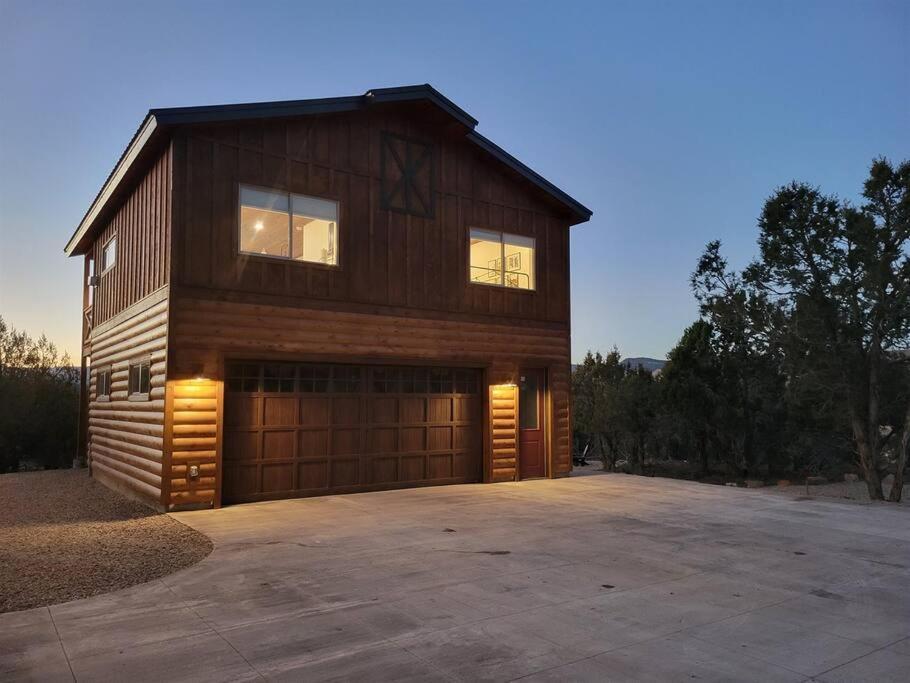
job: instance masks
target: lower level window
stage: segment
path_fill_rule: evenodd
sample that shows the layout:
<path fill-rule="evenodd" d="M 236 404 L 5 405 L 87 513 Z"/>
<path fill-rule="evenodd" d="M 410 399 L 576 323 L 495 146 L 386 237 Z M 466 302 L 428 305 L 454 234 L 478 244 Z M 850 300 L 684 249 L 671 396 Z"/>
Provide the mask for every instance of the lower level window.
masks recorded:
<path fill-rule="evenodd" d="M 470 271 L 469 278 L 471 282 L 513 288 L 529 290 L 535 289 L 535 242 L 534 238 L 495 231 L 471 228 L 469 244 Z"/>
<path fill-rule="evenodd" d="M 110 400 L 112 370 L 108 367 L 98 371 L 96 378 L 96 399 L 101 400 Z"/>
<path fill-rule="evenodd" d="M 131 362 L 129 367 L 128 386 L 128 392 L 129 398 L 147 398 L 150 391 L 150 359 L 144 359 Z"/>

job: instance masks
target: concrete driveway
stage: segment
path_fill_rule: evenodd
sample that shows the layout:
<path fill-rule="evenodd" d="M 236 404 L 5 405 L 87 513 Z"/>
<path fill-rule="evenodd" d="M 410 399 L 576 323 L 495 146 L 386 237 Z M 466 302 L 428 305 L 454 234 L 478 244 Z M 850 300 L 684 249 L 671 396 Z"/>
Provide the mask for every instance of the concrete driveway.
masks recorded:
<path fill-rule="evenodd" d="M 81 601 L 0 616 L 0 679 L 174 681 L 271 679 L 460 680 L 632 680 L 910 680 L 910 516 L 906 507 L 798 500 L 764 492 L 618 475 L 600 475 L 493 485 L 470 485 L 275 502 L 174 515 L 214 539 L 216 550 L 200 564 L 156 582 Z"/>

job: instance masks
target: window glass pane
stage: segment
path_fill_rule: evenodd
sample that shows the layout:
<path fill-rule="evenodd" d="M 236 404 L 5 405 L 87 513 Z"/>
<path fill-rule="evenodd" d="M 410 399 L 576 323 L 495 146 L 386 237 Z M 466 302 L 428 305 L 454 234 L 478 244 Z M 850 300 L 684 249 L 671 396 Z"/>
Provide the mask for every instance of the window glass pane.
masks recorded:
<path fill-rule="evenodd" d="M 535 289 L 535 240 L 532 238 L 508 234 L 504 234 L 503 238 L 505 257 L 505 268 L 504 281 L 506 286 L 523 289 Z"/>
<path fill-rule="evenodd" d="M 433 368 L 429 370 L 429 393 L 453 393 L 453 382 L 452 371 L 448 369 L 443 369 Z"/>
<path fill-rule="evenodd" d="M 146 362 L 140 365 L 139 378 L 139 394 L 148 394 L 150 390 L 150 364 Z"/>
<path fill-rule="evenodd" d="M 102 254 L 102 272 L 113 266 L 116 262 L 117 240 L 115 236 L 105 245 Z"/>
<path fill-rule="evenodd" d="M 280 392 L 289 393 L 295 391 L 296 366 L 288 364 L 266 364 L 263 370 L 263 390 L 266 392 Z"/>
<path fill-rule="evenodd" d="M 329 381 L 330 369 L 324 366 L 312 365 L 303 365 L 299 367 L 299 390 L 302 392 L 308 392 L 325 393 L 329 391 Z"/>
<path fill-rule="evenodd" d="M 234 391 L 253 392 L 259 391 L 259 365 L 247 363 L 232 363 L 227 366 L 228 384 L 229 388 Z"/>
<path fill-rule="evenodd" d="M 136 365 L 130 365 L 129 369 L 128 384 L 128 394 L 131 395 L 138 393 L 139 381 L 139 367 Z"/>
<path fill-rule="evenodd" d="M 241 200 L 240 251 L 265 255 L 289 257 L 289 225 L 288 194 L 273 192 L 241 186 L 240 195 Z"/>
<path fill-rule="evenodd" d="M 519 425 L 521 429 L 537 429 L 539 417 L 539 382 L 536 374 L 530 374 L 521 377 L 519 396 Z"/>
<path fill-rule="evenodd" d="M 471 228 L 470 233 L 470 281 L 488 284 L 502 284 L 502 249 L 499 233 Z"/>
<path fill-rule="evenodd" d="M 306 196 L 294 195 L 292 199 L 293 219 L 292 241 L 293 245 L 293 259 L 335 265 L 337 261 L 337 216 L 338 210 L 336 202 Z"/>

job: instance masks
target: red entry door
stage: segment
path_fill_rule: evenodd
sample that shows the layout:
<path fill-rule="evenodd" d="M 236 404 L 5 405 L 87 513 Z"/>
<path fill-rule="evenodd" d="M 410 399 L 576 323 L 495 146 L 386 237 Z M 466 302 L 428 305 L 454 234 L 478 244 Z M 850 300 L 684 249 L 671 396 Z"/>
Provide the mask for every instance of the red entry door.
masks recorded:
<path fill-rule="evenodd" d="M 527 369 L 520 372 L 519 393 L 519 474 L 521 479 L 546 476 L 544 425 L 544 400 L 545 376 L 543 370 Z"/>

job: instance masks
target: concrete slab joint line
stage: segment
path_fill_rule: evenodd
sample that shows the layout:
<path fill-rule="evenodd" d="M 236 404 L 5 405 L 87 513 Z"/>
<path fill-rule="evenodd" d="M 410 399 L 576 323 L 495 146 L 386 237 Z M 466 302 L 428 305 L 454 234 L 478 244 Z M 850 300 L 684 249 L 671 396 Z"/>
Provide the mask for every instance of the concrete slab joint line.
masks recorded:
<path fill-rule="evenodd" d="M 737 489 L 616 474 L 554 480 L 361 494 L 333 499 L 292 500 L 175 514 L 175 518 L 210 537 L 216 549 L 202 562 L 147 584 L 47 608 L 0 614 L 0 680 L 225 680 L 674 680 L 684 678 L 769 681 L 910 680 L 910 597 L 906 593 L 910 539 L 907 509 L 787 498 L 762 489 Z"/>

